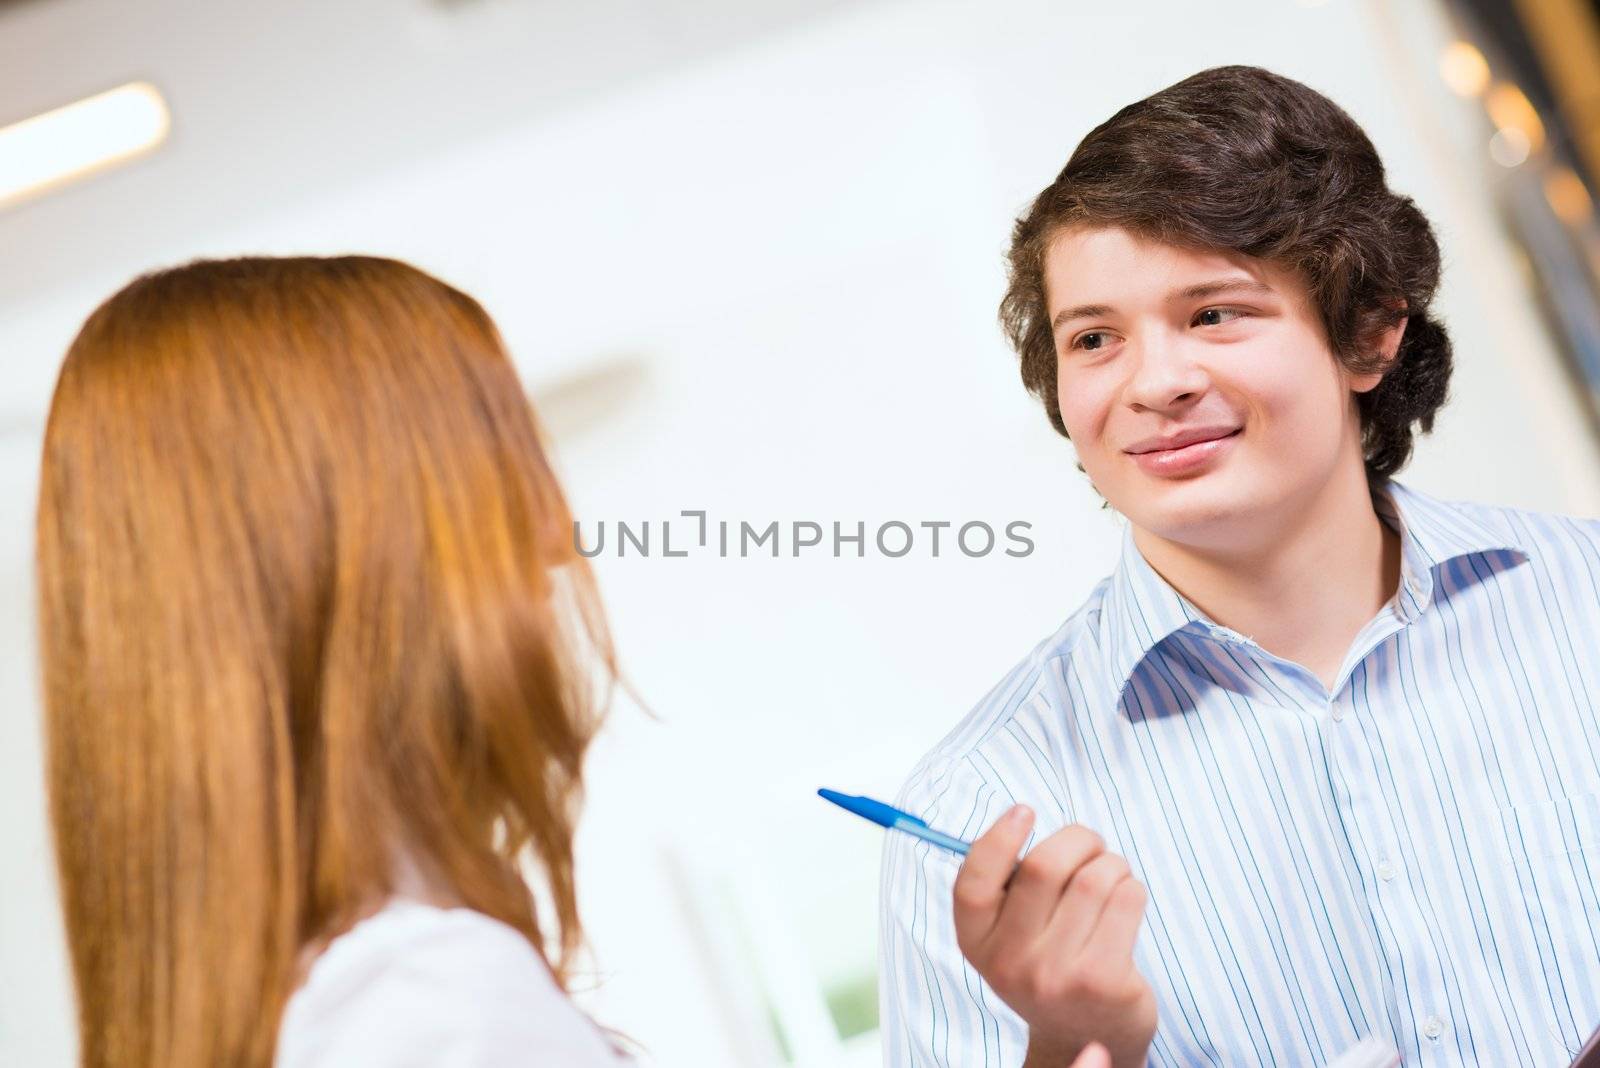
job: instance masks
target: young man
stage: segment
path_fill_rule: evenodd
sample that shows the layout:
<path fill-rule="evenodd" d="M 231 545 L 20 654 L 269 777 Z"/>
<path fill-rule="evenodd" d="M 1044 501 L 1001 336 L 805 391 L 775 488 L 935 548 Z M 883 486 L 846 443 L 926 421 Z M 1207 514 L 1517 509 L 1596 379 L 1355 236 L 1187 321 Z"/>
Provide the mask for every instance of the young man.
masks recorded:
<path fill-rule="evenodd" d="M 1021 356 L 1022 376 L 1101 494 L 1128 522 L 1120 565 L 915 768 L 897 803 L 946 832 L 982 836 L 965 863 L 903 835 L 889 835 L 882 882 L 883 1025 L 891 1066 L 1061 1066 L 1093 1039 L 1109 1045 L 1116 1065 L 1323 1065 L 1370 1034 L 1397 1046 L 1408 1065 L 1564 1066 L 1600 1020 L 1600 522 L 1434 498 L 1392 480 L 1445 398 L 1451 358 L 1447 333 L 1428 313 L 1441 266 L 1432 228 L 1410 199 L 1388 191 L 1374 146 L 1344 111 L 1303 85 L 1254 67 L 1205 70 L 1119 112 L 1092 132 L 1015 228 L 1002 321 Z"/>

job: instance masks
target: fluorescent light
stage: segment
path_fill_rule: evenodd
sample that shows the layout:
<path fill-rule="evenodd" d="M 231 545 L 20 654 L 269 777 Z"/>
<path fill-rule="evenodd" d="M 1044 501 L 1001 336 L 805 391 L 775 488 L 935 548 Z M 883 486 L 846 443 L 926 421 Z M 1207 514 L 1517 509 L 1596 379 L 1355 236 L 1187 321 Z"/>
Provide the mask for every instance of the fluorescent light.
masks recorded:
<path fill-rule="evenodd" d="M 170 128 L 170 113 L 160 93 L 150 84 L 136 81 L 0 129 L 0 210 L 36 194 L 144 154 L 164 141 Z"/>

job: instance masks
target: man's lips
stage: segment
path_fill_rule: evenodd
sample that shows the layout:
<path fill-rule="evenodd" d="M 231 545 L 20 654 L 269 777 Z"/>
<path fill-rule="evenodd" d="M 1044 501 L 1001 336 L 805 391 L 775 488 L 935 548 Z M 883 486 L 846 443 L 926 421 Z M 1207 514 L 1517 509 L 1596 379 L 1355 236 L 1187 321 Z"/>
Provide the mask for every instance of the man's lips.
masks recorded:
<path fill-rule="evenodd" d="M 1136 455 L 1144 453 L 1175 450 L 1196 443 L 1224 438 L 1240 432 L 1241 427 L 1202 427 L 1180 432 L 1176 434 L 1143 439 L 1126 448 L 1125 452 Z"/>
<path fill-rule="evenodd" d="M 1166 448 L 1153 448 L 1130 454 L 1132 460 L 1148 475 L 1159 478 L 1187 478 L 1199 475 L 1219 464 L 1233 448 L 1234 439 L 1242 434 L 1242 427 L 1233 431 L 1211 436 L 1189 435 L 1187 443 Z M 1174 436 L 1168 441 L 1183 441 L 1183 436 Z"/>

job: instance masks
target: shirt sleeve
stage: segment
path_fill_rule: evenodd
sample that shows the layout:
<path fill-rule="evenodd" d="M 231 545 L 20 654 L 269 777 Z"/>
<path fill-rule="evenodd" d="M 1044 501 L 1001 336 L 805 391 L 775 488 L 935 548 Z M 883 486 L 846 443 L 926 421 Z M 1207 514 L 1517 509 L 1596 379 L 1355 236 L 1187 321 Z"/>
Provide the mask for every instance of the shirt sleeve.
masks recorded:
<path fill-rule="evenodd" d="M 532 946 L 515 929 L 468 910 L 410 906 L 370 920 L 335 941 L 317 963 L 305 987 L 292 998 L 282 1019 L 275 1068 L 332 1068 L 359 1064 L 373 1068 L 501 1068 L 543 1066 L 610 1068 L 630 1064 L 611 1049 L 596 1026 L 567 999 Z"/>
<path fill-rule="evenodd" d="M 951 893 L 961 858 L 903 833 L 885 835 L 880 892 L 880 1012 L 885 1066 L 901 1068 L 1014 1068 L 1025 1060 L 1027 1025 L 999 998 L 961 954 L 955 939 Z M 969 760 L 964 759 L 916 772 L 897 797 L 896 806 L 925 820 L 931 827 L 969 839 L 981 833 L 1013 803 L 1009 795 L 985 782 Z"/>

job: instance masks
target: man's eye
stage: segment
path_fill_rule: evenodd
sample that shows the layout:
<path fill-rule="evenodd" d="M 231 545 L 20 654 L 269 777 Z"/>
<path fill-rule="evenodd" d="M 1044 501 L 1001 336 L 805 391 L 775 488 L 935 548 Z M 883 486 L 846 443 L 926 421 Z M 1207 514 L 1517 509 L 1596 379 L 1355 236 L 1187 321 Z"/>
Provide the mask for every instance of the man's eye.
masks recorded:
<path fill-rule="evenodd" d="M 1076 339 L 1070 347 L 1076 349 L 1082 349 L 1086 351 L 1096 351 L 1101 345 L 1086 345 L 1085 343 L 1088 339 L 1102 337 L 1104 332 L 1088 332 Z"/>
<path fill-rule="evenodd" d="M 1248 314 L 1240 309 L 1218 308 L 1209 308 L 1203 310 L 1197 315 L 1197 319 L 1204 316 L 1213 314 L 1220 315 L 1227 315 L 1242 316 Z M 1201 325 L 1221 325 L 1217 322 L 1208 322 Z"/>

